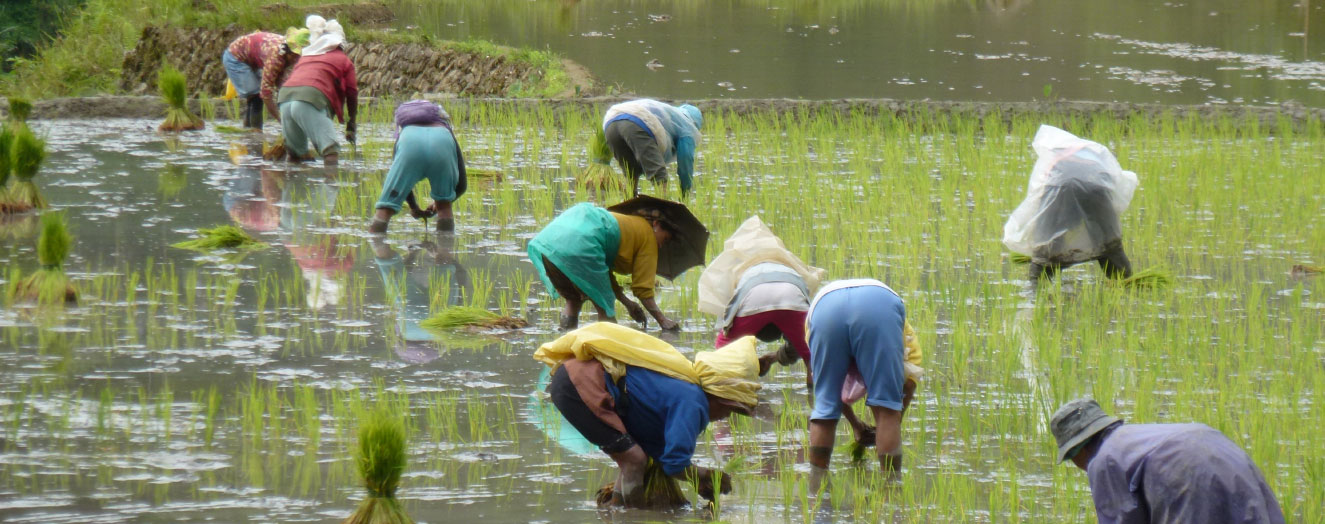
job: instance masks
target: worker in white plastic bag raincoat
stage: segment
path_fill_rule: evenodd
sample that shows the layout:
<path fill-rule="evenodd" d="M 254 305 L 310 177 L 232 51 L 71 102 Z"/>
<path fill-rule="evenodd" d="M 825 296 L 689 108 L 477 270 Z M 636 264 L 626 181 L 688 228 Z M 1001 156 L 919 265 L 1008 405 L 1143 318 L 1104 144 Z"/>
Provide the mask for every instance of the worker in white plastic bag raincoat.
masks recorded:
<path fill-rule="evenodd" d="M 1033 169 L 1026 197 L 1005 223 L 1003 243 L 1012 251 L 1031 257 L 1029 276 L 1035 282 L 1041 277 L 1052 278 L 1059 269 L 1082 262 L 1097 261 L 1110 278 L 1128 278 L 1133 271 L 1123 248 L 1120 216 L 1127 208 L 1138 183 L 1135 173 L 1122 170 L 1114 155 L 1101 144 L 1080 138 L 1055 127 L 1042 125 L 1031 144 L 1039 157 Z"/>

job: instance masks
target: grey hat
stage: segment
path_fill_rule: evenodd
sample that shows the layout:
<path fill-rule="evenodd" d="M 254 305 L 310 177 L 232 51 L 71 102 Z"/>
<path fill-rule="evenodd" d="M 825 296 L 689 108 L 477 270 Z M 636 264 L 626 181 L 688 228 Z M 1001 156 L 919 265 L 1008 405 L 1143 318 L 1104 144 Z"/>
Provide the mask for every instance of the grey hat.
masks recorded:
<path fill-rule="evenodd" d="M 1100 431 L 1117 422 L 1122 420 L 1106 414 L 1095 400 L 1088 398 L 1082 398 L 1067 402 L 1054 413 L 1050 420 L 1050 428 L 1058 444 L 1057 462 L 1066 460 L 1068 452 Z"/>

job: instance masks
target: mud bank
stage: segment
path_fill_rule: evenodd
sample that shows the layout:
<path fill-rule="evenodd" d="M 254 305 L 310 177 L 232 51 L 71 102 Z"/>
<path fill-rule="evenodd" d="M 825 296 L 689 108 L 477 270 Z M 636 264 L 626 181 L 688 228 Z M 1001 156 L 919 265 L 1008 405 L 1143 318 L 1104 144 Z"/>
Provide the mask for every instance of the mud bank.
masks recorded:
<path fill-rule="evenodd" d="M 397 43 L 357 42 L 349 46 L 348 54 L 356 66 L 361 94 L 365 96 L 407 96 L 417 93 L 445 93 L 470 96 L 501 96 L 540 85 L 548 71 L 532 64 L 504 56 L 492 56 L 433 43 Z M 125 56 L 119 86 L 125 93 L 146 94 L 155 92 L 155 78 L 163 62 L 169 62 L 182 71 L 188 79 L 190 92 L 219 97 L 227 81 L 220 57 L 230 42 L 249 31 L 234 25 L 221 29 L 146 27 L 135 48 Z M 562 96 L 593 92 L 595 82 L 583 67 L 573 63 L 563 64 L 571 83 Z"/>
<path fill-rule="evenodd" d="M 1286 118 L 1298 123 L 1325 121 L 1325 110 L 1292 103 L 1276 106 L 1189 105 L 1175 106 L 1076 101 L 1034 102 L 988 102 L 910 101 L 886 99 L 849 99 L 816 101 L 775 99 L 717 99 L 713 100 L 688 101 L 707 111 L 720 111 L 736 114 L 774 112 L 782 115 L 806 112 L 831 112 L 872 116 L 892 115 L 905 120 L 936 115 L 970 115 L 983 119 L 997 116 L 1006 122 L 1018 116 L 1037 115 L 1049 121 L 1071 119 L 1089 120 L 1098 116 L 1121 118 L 1139 114 L 1147 118 L 1174 117 L 1253 119 L 1267 126 Z M 164 116 L 165 105 L 157 96 L 101 96 L 97 97 L 50 99 L 35 102 L 33 118 L 44 119 L 131 118 L 155 118 Z M 551 107 L 556 111 L 588 108 L 604 110 L 611 104 L 630 99 L 626 97 L 602 97 L 555 99 L 465 98 L 434 94 L 425 96 L 443 103 L 450 110 L 459 110 L 473 103 L 499 103 L 531 109 Z M 363 98 L 361 104 L 378 103 L 383 99 Z M 197 99 L 189 101 L 196 112 L 200 109 L 201 102 Z M 5 114 L 7 104 L 0 103 L 0 115 Z"/>

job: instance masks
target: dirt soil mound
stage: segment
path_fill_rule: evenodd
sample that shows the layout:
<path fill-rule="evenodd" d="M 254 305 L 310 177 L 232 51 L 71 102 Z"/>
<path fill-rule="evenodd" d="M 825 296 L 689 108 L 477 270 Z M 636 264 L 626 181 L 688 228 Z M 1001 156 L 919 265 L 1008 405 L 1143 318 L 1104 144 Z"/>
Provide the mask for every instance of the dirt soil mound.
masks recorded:
<path fill-rule="evenodd" d="M 361 96 L 411 96 L 417 93 L 445 93 L 472 96 L 503 96 L 513 87 L 536 85 L 544 72 L 529 64 L 497 56 L 491 56 L 422 44 L 369 43 L 351 43 L 347 54 L 355 64 Z M 218 96 L 223 92 L 226 76 L 220 58 L 230 42 L 249 31 L 232 25 L 222 29 L 184 29 L 150 26 L 144 29 L 136 47 L 126 55 L 122 68 L 121 89 L 130 94 L 149 94 L 154 92 L 157 73 L 163 62 L 169 62 L 183 72 L 189 81 L 189 92 Z M 582 74 L 570 77 L 587 94 L 592 88 L 592 79 Z"/>

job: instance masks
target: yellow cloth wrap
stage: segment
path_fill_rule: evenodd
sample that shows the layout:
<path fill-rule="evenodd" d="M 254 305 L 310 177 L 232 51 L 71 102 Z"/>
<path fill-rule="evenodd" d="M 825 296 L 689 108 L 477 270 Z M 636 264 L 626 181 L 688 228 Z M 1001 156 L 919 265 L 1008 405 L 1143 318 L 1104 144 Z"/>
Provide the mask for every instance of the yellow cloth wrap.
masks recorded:
<path fill-rule="evenodd" d="M 699 352 L 695 355 L 694 368 L 699 378 L 699 384 L 707 393 L 747 405 L 752 409 L 758 403 L 757 392 L 760 388 L 759 377 L 759 365 L 756 349 L 757 339 L 752 336 L 745 336 L 716 350 Z"/>
<path fill-rule="evenodd" d="M 918 383 L 923 376 L 925 371 L 921 365 L 923 362 L 923 353 L 919 345 L 916 333 L 908 321 L 904 321 L 904 346 L 905 350 L 904 371 L 906 378 Z"/>
<path fill-rule="evenodd" d="M 564 361 L 571 358 L 582 360 L 597 359 L 615 381 L 625 375 L 625 365 L 640 367 L 698 385 L 707 393 L 754 407 L 757 403 L 758 377 L 758 365 L 755 337 L 744 337 L 718 350 L 697 353 L 694 364 L 667 342 L 631 328 L 612 323 L 598 322 L 570 332 L 539 347 L 533 358 L 551 367 L 553 371 Z"/>
<path fill-rule="evenodd" d="M 228 101 L 237 98 L 237 92 L 232 82 L 227 78 L 223 96 L 220 98 L 224 101 Z"/>

